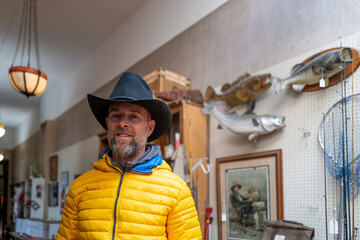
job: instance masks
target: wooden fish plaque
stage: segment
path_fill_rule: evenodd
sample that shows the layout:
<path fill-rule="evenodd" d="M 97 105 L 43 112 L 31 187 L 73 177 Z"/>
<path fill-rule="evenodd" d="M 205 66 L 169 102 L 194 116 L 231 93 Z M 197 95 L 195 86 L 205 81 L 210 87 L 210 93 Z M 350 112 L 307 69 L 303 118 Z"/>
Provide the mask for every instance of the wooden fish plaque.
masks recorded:
<path fill-rule="evenodd" d="M 345 77 L 343 76 L 342 75 L 344 71 L 342 71 L 333 76 L 329 78 L 329 83 L 328 87 L 335 85 L 340 82 L 347 78 L 356 71 L 360 64 L 359 51 L 353 48 L 349 48 L 352 50 L 353 56 L 353 62 L 346 67 L 345 70 Z M 321 88 L 318 84 L 314 84 L 312 85 L 308 85 L 301 91 L 309 91 L 307 92 L 314 91 L 322 90 L 325 88 Z M 311 56 L 302 62 L 304 64 L 308 63 L 314 56 L 328 52 L 333 50 L 342 49 L 339 47 L 337 48 L 333 48 L 325 50 Z"/>

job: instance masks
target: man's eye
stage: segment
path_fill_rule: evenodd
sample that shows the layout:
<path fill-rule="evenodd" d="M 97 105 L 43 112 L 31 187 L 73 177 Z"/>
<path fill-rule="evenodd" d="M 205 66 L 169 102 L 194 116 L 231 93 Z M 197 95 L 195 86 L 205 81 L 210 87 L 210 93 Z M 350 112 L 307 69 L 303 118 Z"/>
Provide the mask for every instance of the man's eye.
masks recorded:
<path fill-rule="evenodd" d="M 134 119 L 138 119 L 140 118 L 136 115 L 131 115 L 131 118 Z"/>
<path fill-rule="evenodd" d="M 118 118 L 120 116 L 117 114 L 113 114 L 112 113 L 111 118 Z"/>

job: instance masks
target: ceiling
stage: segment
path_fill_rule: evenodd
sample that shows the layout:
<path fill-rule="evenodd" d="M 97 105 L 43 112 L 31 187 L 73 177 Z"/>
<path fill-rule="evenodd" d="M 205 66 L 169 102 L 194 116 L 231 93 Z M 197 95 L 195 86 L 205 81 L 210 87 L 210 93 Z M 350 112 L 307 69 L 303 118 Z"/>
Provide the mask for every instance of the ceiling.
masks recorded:
<path fill-rule="evenodd" d="M 66 75 L 75 71 L 78 66 L 86 59 L 128 18 L 147 0 L 108 0 L 104 1 L 94 0 L 38 0 L 37 4 L 40 57 L 41 69 L 48 77 L 48 86 L 57 86 L 56 81 L 66 81 Z M 41 96 L 27 98 L 23 95 L 17 92 L 11 87 L 8 77 L 8 70 L 12 64 L 16 47 L 20 24 L 22 5 L 22 0 L 0 0 L 0 121 L 5 125 L 7 130 L 14 131 L 27 117 L 35 109 L 39 109 Z M 32 60 L 31 67 L 37 68 L 36 61 Z M 20 63 L 19 57 L 16 58 L 15 65 Z"/>

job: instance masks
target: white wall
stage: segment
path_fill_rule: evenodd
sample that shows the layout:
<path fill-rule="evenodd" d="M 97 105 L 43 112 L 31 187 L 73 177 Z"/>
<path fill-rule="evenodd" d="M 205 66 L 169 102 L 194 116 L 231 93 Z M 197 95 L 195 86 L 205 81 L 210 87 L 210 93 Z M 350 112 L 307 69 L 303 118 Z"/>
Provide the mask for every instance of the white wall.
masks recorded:
<path fill-rule="evenodd" d="M 83 141 L 73 145 L 58 152 L 51 155 L 58 155 L 58 173 L 59 189 L 59 205 L 56 207 L 49 207 L 48 214 L 48 219 L 57 220 L 61 220 L 60 209 L 60 196 L 62 187 L 61 186 L 61 178 L 63 172 L 69 172 L 69 185 L 65 187 L 67 193 L 74 179 L 74 175 L 82 174 L 88 170 L 92 169 L 92 165 L 97 159 L 99 147 L 99 139 L 96 135 Z"/>

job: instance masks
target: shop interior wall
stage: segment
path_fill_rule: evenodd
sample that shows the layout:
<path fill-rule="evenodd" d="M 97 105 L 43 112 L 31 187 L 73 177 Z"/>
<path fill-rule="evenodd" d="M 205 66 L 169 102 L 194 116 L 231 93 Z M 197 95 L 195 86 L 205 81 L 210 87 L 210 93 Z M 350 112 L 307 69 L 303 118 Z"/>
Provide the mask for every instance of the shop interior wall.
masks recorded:
<path fill-rule="evenodd" d="M 219 121 L 212 116 L 210 120 L 210 156 L 212 165 L 216 166 L 216 159 L 221 158 L 246 154 L 281 149 L 282 153 L 282 171 L 284 219 L 299 222 L 315 229 L 315 239 L 326 239 L 326 217 L 329 222 L 332 218 L 336 219 L 339 212 L 339 203 L 340 195 L 333 193 L 337 186 L 327 170 L 324 175 L 324 153 L 319 142 L 319 128 L 324 116 L 333 105 L 345 96 L 360 93 L 360 73 L 358 69 L 353 75 L 347 78 L 346 94 L 341 94 L 344 87 L 343 82 L 320 91 L 295 93 L 290 87 L 277 96 L 273 86 L 256 101 L 255 113 L 259 115 L 268 114 L 285 117 L 285 127 L 269 135 L 260 136 L 258 143 L 250 142 L 246 136 L 233 133 L 226 129 L 218 129 Z M 344 46 L 360 50 L 360 33 L 356 33 L 342 38 L 341 43 L 337 40 L 325 45 L 256 72 L 254 74 L 270 73 L 274 76 L 284 79 L 289 76 L 289 71 L 295 65 L 315 54 L 324 50 Z M 355 228 L 360 223 L 360 201 L 358 196 L 355 200 L 355 208 L 352 212 L 355 217 Z M 360 111 L 359 100 L 355 100 L 354 109 L 354 114 L 351 114 L 351 108 L 348 102 L 348 119 L 357 119 Z M 210 181 L 211 189 L 216 191 L 216 172 L 215 166 L 210 174 Z M 210 205 L 217 210 L 218 204 L 217 200 L 218 194 L 213 190 L 210 196 Z M 359 143 L 360 129 L 354 129 L 354 140 L 349 140 L 349 144 L 353 142 L 356 147 Z M 246 111 L 246 105 L 240 105 L 235 109 L 240 115 Z M 340 115 L 335 115 L 333 124 L 338 127 Z M 214 229 L 218 230 L 217 222 L 219 213 L 214 218 Z M 247 189 L 242 189 L 242 194 L 247 194 Z M 355 146 L 355 157 L 359 154 Z M 328 208 L 327 217 L 325 213 L 326 206 Z M 325 205 L 325 193 L 328 200 Z M 339 150 L 331 148 L 331 152 Z M 332 138 L 325 141 L 333 141 Z M 330 128 L 325 131 L 332 131 Z M 338 135 L 333 138 L 338 139 Z M 348 138 L 351 139 L 351 133 Z M 333 215 L 335 210 L 337 214 Z"/>
<path fill-rule="evenodd" d="M 347 0 L 341 2 L 335 1 L 305 1 L 297 2 L 284 0 L 254 1 L 233 1 L 227 3 L 128 69 L 144 75 L 160 67 L 164 67 L 185 76 L 190 79 L 192 87 L 200 90 L 204 93 L 208 85 L 217 86 L 226 82 L 232 82 L 245 72 L 252 73 L 315 49 L 328 43 L 333 42 L 340 36 L 347 36 L 360 30 L 359 21 L 359 5 L 353 1 Z M 84 95 L 83 100 L 54 121 L 51 132 L 57 132 L 53 136 L 56 140 L 48 156 L 74 145 L 81 151 L 89 148 L 75 144 L 82 142 L 86 145 L 86 139 L 95 136 L 103 131 L 91 114 Z M 23 174 L 16 171 L 28 171 L 28 167 L 15 160 L 11 170 L 13 183 L 22 179 Z M 109 83 L 94 94 L 106 97 L 110 92 L 115 80 L 110 78 Z M 59 158 L 59 166 L 65 167 L 57 170 L 60 172 L 66 171 L 73 166 L 60 163 L 66 159 Z M 14 159 L 19 159 L 23 148 L 17 147 L 12 154 Z M 216 186 L 213 181 L 210 186 L 211 197 L 215 194 Z M 80 156 L 63 153 L 67 159 L 76 159 Z M 30 139 L 21 146 L 32 145 L 34 141 Z M 27 154 L 37 159 L 36 154 L 29 150 Z M 236 136 L 231 136 L 232 140 L 239 141 Z M 215 202 L 211 201 L 212 207 L 216 207 Z M 48 161 L 46 155 L 42 161 Z M 213 234 L 217 232 L 215 224 Z M 215 175 L 211 175 L 213 180 Z"/>

